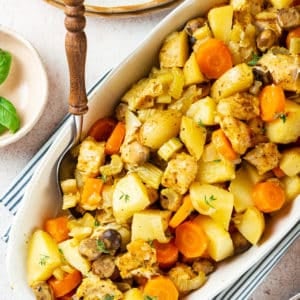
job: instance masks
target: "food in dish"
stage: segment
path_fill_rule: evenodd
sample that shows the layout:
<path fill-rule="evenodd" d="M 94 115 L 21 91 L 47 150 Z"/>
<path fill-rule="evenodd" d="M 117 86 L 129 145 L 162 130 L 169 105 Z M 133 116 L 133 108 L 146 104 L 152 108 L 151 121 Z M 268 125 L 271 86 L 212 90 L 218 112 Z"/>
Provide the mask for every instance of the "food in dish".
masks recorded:
<path fill-rule="evenodd" d="M 286 13 L 295 12 L 295 8 L 276 10 L 261 8 L 252 2 L 240 7 L 235 1 L 230 4 L 211 9 L 206 18 L 191 19 L 183 29 L 169 34 L 161 47 L 158 66 L 153 67 L 149 75 L 132 86 L 123 96 L 112 118 L 101 119 L 93 125 L 79 148 L 73 150 L 79 161 L 74 177 L 62 182 L 64 194 L 63 209 L 73 209 L 80 217 L 64 216 L 46 220 L 44 229 L 35 231 L 30 240 L 28 259 L 29 282 L 36 290 L 54 292 L 57 298 L 77 287 L 74 298 L 127 299 L 156 299 L 176 299 L 202 286 L 215 264 L 235 254 L 243 252 L 260 241 L 270 216 L 299 194 L 299 117 L 300 107 L 297 103 L 299 61 L 298 52 L 281 43 L 282 34 L 294 30 L 282 26 L 271 27 Z M 260 44 L 265 29 L 278 34 L 270 45 Z M 248 18 L 257 22 L 242 22 Z M 284 73 L 281 67 L 282 63 L 286 66 Z M 209 63 L 202 61 L 211 57 Z"/>

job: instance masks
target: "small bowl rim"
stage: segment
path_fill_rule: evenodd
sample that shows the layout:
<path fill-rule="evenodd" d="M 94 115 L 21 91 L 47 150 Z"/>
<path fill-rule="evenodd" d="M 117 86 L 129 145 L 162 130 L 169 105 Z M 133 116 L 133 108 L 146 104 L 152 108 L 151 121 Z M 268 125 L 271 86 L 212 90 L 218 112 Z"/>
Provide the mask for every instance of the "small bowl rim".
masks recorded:
<path fill-rule="evenodd" d="M 48 98 L 49 92 L 49 83 L 47 74 L 44 63 L 43 63 L 40 55 L 36 49 L 29 40 L 28 40 L 22 35 L 16 31 L 0 24 L 0 33 L 3 33 L 7 35 L 11 38 L 24 45 L 29 51 L 30 55 L 34 58 L 36 62 L 39 66 L 39 82 L 43 82 L 43 85 L 39 84 L 38 87 L 44 86 L 44 88 L 39 99 L 39 103 L 40 103 L 38 112 L 30 121 L 23 124 L 20 128 L 16 133 L 7 135 L 3 139 L 0 135 L 0 148 L 4 147 L 16 142 L 22 138 L 31 131 L 31 130 L 36 124 L 40 118 L 46 106 Z"/>

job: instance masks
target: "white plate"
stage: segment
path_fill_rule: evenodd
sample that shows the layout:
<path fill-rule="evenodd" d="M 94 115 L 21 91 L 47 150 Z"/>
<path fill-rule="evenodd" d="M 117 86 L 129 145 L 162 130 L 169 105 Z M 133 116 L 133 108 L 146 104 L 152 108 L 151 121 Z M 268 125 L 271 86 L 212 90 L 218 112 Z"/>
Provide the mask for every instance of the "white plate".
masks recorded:
<path fill-rule="evenodd" d="M 151 13 L 155 11 L 160 11 L 166 9 L 170 9 L 174 7 L 184 0 L 87 0 L 84 1 L 85 9 L 86 14 L 99 16 L 106 17 L 111 17 L 138 16 L 144 14 Z M 44 0 L 47 2 L 57 7 L 64 8 L 64 0 Z"/>
<path fill-rule="evenodd" d="M 11 53 L 12 57 L 12 62 L 9 74 L 5 82 L 0 85 L 0 96 L 4 97 L 12 102 L 16 108 L 21 120 L 20 130 L 13 134 L 8 131 L 5 133 L 0 135 L 0 147 L 10 144 L 18 140 L 31 130 L 40 117 L 46 104 L 48 95 L 48 81 L 44 67 L 37 52 L 30 43 L 18 34 L 7 28 L 0 25 L 0 48 Z"/>
<path fill-rule="evenodd" d="M 55 185 L 55 169 L 57 160 L 60 154 L 70 141 L 71 135 L 71 123 L 67 122 L 49 151 L 39 166 L 28 187 L 11 231 L 7 260 L 9 277 L 10 282 L 15 292 L 15 299 L 34 299 L 31 291 L 26 282 L 26 248 L 28 239 L 34 229 L 42 225 L 44 220 L 55 215 L 60 206 L 57 189 Z M 98 85 L 90 95 L 89 111 L 85 121 L 85 132 L 97 118 L 109 115 L 120 98 L 130 85 L 148 73 L 153 65 L 157 60 L 157 55 L 161 44 L 166 35 L 180 27 L 189 19 L 205 13 L 212 5 L 223 1 L 217 0 L 206 1 L 192 0 L 187 0 L 164 19 L 141 44 L 134 53 L 124 60 L 120 66 L 110 73 L 106 80 Z M 187 297 L 188 300 L 210 299 L 230 285 L 274 247 L 296 223 L 300 217 L 300 197 L 289 206 L 276 215 L 268 225 L 264 240 L 262 243 L 239 256 L 220 264 L 215 272 L 209 276 L 207 283 L 200 289 Z"/>

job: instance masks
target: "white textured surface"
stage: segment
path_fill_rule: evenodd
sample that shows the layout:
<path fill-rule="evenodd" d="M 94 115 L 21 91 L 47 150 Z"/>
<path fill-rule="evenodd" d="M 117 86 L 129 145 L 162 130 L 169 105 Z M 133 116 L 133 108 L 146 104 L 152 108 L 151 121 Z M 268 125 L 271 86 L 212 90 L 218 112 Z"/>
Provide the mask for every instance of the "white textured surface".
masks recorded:
<path fill-rule="evenodd" d="M 47 108 L 39 121 L 32 131 L 20 141 L 10 146 L 0 149 L 0 195 L 4 192 L 7 186 L 46 140 L 67 111 L 68 77 L 66 61 L 64 51 L 64 36 L 65 32 L 63 23 L 64 17 L 63 12 L 41 0 L 22 1 L 18 0 L 0 0 L 0 23 L 15 30 L 29 40 L 39 52 L 48 73 L 50 90 Z M 92 17 L 87 18 L 86 32 L 88 39 L 88 49 L 86 69 L 86 84 L 88 90 L 99 77 L 126 57 L 152 28 L 166 13 L 154 13 L 143 17 L 127 19 L 107 19 Z M 286 299 L 300 291 L 300 241 L 298 240 L 274 269 L 271 274 L 252 296 L 253 300 L 265 299 L 269 300 Z M 2 270 L 0 285 L 0 300 L 12 300 L 9 291 L 9 287 Z M 5 270 L 4 262 L 5 250 L 4 242 L 0 241 L 0 269 Z M 11 217 L 0 205 L 0 223 L 4 224 Z"/>

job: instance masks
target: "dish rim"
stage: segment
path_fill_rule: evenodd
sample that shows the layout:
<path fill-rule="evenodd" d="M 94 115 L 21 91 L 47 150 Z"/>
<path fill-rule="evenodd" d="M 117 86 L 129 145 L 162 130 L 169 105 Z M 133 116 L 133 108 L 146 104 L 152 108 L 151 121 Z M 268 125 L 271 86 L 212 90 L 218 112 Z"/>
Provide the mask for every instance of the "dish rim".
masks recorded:
<path fill-rule="evenodd" d="M 10 38 L 18 43 L 22 44 L 27 50 L 28 48 L 30 54 L 34 59 L 39 70 L 39 82 L 43 82 L 43 84 L 39 84 L 37 88 L 44 87 L 41 96 L 38 100 L 39 104 L 39 109 L 35 116 L 29 120 L 31 121 L 24 124 L 21 124 L 20 129 L 15 133 L 10 133 L 6 135 L 2 136 L 0 134 L 0 148 L 4 147 L 16 142 L 22 138 L 31 131 L 31 130 L 36 124 L 42 115 L 47 103 L 49 92 L 49 83 L 47 73 L 44 65 L 42 61 L 41 57 L 35 47 L 23 36 L 19 33 L 12 29 L 7 27 L 0 24 L 0 35 L 3 34 L 7 35 Z"/>

